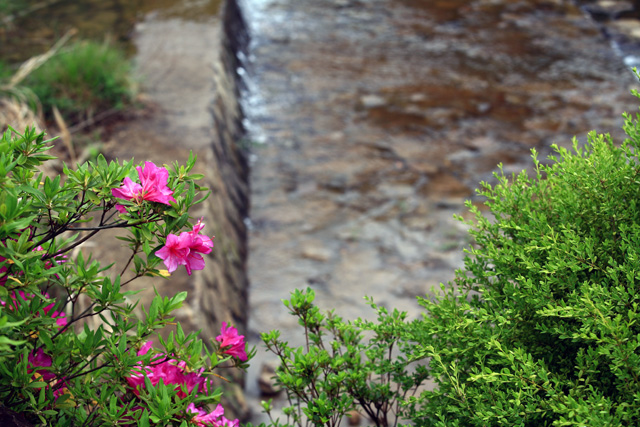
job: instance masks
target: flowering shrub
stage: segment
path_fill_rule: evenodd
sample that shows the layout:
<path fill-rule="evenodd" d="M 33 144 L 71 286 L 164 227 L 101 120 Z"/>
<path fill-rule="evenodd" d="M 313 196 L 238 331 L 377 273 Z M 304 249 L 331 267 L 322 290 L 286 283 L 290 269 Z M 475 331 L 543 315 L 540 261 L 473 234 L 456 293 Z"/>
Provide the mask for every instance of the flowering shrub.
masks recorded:
<path fill-rule="evenodd" d="M 132 312 L 136 305 L 127 300 L 135 294 L 125 286 L 144 275 L 163 279 L 183 264 L 188 273 L 205 268 L 203 255 L 213 251 L 213 239 L 203 234 L 204 224 L 202 218 L 190 226 L 189 208 L 205 199 L 197 195 L 204 190 L 195 183 L 201 176 L 191 173 L 196 157 L 190 156 L 185 166 L 175 165 L 170 169 L 147 162 L 143 164 L 108 162 L 102 156 L 73 168 L 65 167 L 61 176 L 44 176 L 38 168 L 53 157 L 46 154 L 48 147 L 43 135 L 28 128 L 23 135 L 10 130 L 0 138 L 0 405 L 21 414 L 31 422 L 59 426 L 120 425 L 143 426 L 238 426 L 238 421 L 225 418 L 223 407 L 219 404 L 222 392 L 212 384 L 211 377 L 216 367 L 229 366 L 244 368 L 252 353 L 246 354 L 244 337 L 225 322 L 218 338 L 205 344 L 195 333 L 185 334 L 180 325 L 154 348 L 149 338 L 166 325 L 174 323 L 170 313 L 180 306 L 187 296 L 183 291 L 172 297 L 155 297 L 140 319 Z M 81 245 L 108 229 L 122 229 L 127 235 L 120 237 L 131 253 L 125 265 L 101 266 Z M 87 320 L 94 317 L 100 320 L 99 326 L 91 328 Z"/>

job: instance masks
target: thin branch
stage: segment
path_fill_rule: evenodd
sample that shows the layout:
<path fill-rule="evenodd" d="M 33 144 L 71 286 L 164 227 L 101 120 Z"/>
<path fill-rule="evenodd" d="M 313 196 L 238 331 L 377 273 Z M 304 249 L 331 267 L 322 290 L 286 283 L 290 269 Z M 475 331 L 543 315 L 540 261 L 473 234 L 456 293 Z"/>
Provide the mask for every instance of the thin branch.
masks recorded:
<path fill-rule="evenodd" d="M 124 228 L 128 226 L 136 226 L 147 222 L 146 220 L 138 223 L 130 224 L 125 221 L 109 224 L 103 226 L 89 227 L 70 227 L 65 231 L 97 231 L 116 228 Z"/>
<path fill-rule="evenodd" d="M 133 259 L 134 259 L 136 254 L 139 247 L 139 243 L 134 250 L 133 250 L 131 255 L 128 260 L 121 272 L 119 276 L 123 276 Z M 126 282 L 127 283 L 130 281 Z"/>
<path fill-rule="evenodd" d="M 73 134 L 87 127 L 92 126 L 98 122 L 111 116 L 117 113 L 122 111 L 122 109 L 116 108 L 112 108 L 97 114 L 86 120 L 76 124 L 68 128 L 68 133 Z"/>

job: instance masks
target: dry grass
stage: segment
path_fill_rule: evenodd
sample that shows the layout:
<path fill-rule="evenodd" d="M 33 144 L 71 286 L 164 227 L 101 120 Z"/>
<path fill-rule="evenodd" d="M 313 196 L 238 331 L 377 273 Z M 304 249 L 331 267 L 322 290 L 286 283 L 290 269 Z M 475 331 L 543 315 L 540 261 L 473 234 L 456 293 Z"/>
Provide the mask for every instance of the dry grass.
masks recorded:
<path fill-rule="evenodd" d="M 31 127 L 35 126 L 38 130 L 42 130 L 42 121 L 40 117 L 30 109 L 26 103 L 12 98 L 0 98 L 0 131 L 5 132 L 8 128 L 10 126 L 20 132 L 22 132 L 27 126 Z"/>

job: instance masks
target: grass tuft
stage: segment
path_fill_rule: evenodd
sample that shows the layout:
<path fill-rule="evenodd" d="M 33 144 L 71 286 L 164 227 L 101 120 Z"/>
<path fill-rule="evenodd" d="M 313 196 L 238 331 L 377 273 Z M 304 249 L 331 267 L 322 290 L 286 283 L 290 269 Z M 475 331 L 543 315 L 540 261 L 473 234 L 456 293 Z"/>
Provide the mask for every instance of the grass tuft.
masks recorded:
<path fill-rule="evenodd" d="M 71 123 L 89 119 L 95 115 L 111 109 L 121 109 L 130 103 L 134 94 L 133 85 L 130 79 L 131 64 L 122 52 L 107 43 L 99 43 L 91 41 L 80 41 L 70 45 L 48 60 L 47 63 L 30 73 L 22 84 L 30 88 L 40 101 L 46 118 L 53 119 L 53 106 L 57 107 L 64 118 Z"/>

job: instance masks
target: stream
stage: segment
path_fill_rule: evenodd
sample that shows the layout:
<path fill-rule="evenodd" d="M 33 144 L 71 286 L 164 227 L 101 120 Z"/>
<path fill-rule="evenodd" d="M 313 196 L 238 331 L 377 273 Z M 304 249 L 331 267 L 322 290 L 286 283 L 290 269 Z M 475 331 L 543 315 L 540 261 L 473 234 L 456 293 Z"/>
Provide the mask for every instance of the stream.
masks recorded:
<path fill-rule="evenodd" d="M 492 182 L 499 163 L 507 174 L 531 167 L 531 149 L 536 149 L 545 160 L 553 143 L 569 148 L 574 135 L 584 142 L 588 131 L 596 129 L 623 141 L 621 112 L 638 108 L 628 89 L 637 85 L 628 66 L 592 19 L 572 3 L 564 1 L 359 0 L 244 0 L 252 40 L 246 65 L 247 87 L 245 110 L 252 149 L 250 246 L 249 250 L 250 308 L 249 331 L 252 344 L 260 346 L 259 333 L 271 328 L 282 330 L 282 338 L 294 346 L 303 344 L 302 330 L 280 301 L 296 288 L 314 288 L 317 305 L 347 319 L 374 315 L 362 297 L 371 296 L 378 305 L 408 311 L 411 318 L 421 313 L 415 296 L 432 297 L 441 284 L 452 280 L 455 269 L 463 266 L 463 248 L 469 244 L 465 225 L 452 217 L 466 214 L 465 200 L 482 203 L 475 191 L 481 181 Z M 261 364 L 272 362 L 275 356 L 259 353 L 246 386 L 256 408 L 261 397 L 256 382 Z"/>

